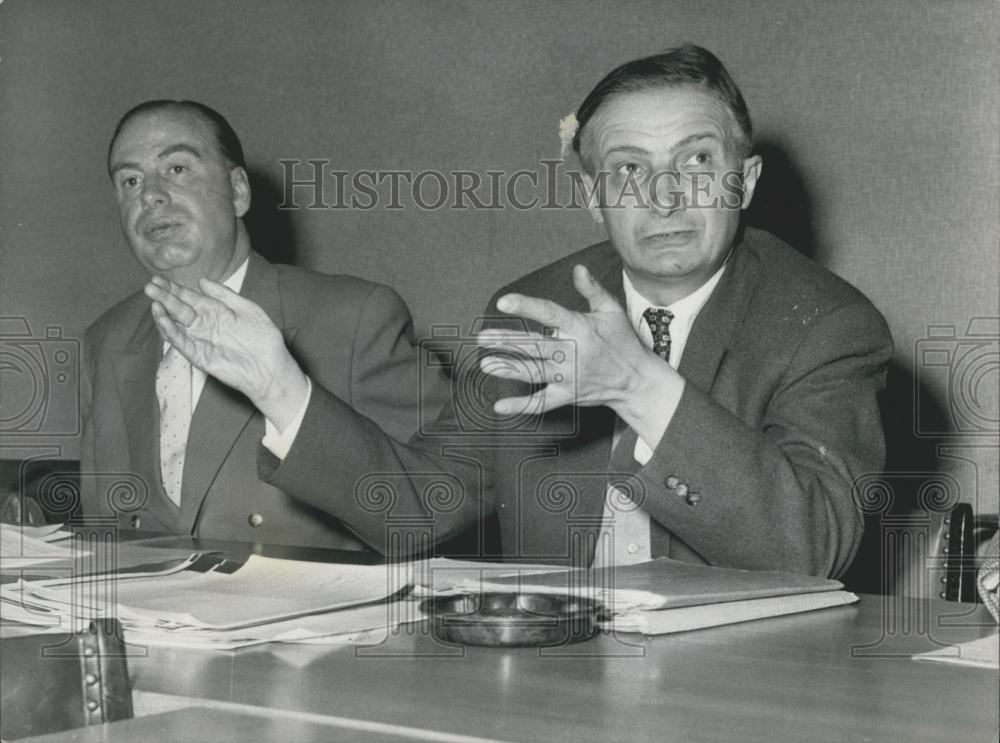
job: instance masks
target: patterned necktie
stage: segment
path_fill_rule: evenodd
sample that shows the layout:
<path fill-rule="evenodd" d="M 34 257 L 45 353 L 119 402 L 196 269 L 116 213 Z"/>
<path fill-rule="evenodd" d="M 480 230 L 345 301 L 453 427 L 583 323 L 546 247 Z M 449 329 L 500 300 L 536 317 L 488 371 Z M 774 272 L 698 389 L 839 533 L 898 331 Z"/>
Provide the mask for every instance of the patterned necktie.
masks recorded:
<path fill-rule="evenodd" d="M 669 363 L 671 340 L 669 329 L 669 325 L 674 315 L 668 310 L 660 308 L 649 307 L 644 311 L 643 316 L 651 331 L 653 340 L 653 351 L 662 358 Z"/>
<path fill-rule="evenodd" d="M 182 479 L 186 444 L 192 416 L 191 402 L 192 384 L 192 371 L 190 363 L 172 345 L 163 357 L 157 371 L 155 384 L 160 414 L 160 448 L 161 476 L 165 491 L 175 505 L 180 505 Z"/>

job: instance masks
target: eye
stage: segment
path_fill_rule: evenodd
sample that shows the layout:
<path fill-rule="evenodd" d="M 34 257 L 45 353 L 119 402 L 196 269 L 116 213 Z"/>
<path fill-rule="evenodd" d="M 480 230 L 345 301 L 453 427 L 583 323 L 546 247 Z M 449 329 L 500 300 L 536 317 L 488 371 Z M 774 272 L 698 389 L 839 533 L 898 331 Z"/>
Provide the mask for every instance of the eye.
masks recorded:
<path fill-rule="evenodd" d="M 182 174 L 187 171 L 186 166 L 181 164 L 172 164 L 169 168 L 169 173 L 176 175 Z"/>
<path fill-rule="evenodd" d="M 617 173 L 620 175 L 626 176 L 630 174 L 635 175 L 642 173 L 642 166 L 638 163 L 629 161 L 631 162 L 625 162 L 618 166 Z"/>
<path fill-rule="evenodd" d="M 691 167 L 703 166 L 711 162 L 711 154 L 707 152 L 701 151 L 693 154 L 684 162 L 684 166 Z"/>
<path fill-rule="evenodd" d="M 120 186 L 125 189 L 132 189 L 137 186 L 139 181 L 137 176 L 133 175 L 127 175 L 122 177 L 120 181 Z"/>

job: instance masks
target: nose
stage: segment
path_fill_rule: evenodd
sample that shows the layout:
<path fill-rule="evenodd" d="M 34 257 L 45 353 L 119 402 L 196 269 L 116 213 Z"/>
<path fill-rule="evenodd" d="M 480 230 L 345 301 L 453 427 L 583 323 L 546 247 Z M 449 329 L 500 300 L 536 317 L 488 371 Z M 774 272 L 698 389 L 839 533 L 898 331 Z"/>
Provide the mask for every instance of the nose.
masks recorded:
<path fill-rule="evenodd" d="M 169 201 L 169 197 L 158 175 L 153 174 L 143 179 L 143 187 L 141 195 L 141 200 L 144 207 L 149 208 L 167 203 Z"/>
<path fill-rule="evenodd" d="M 652 210 L 667 217 L 676 211 L 685 209 L 687 205 L 687 196 L 685 186 L 687 182 L 678 172 L 666 170 L 656 173 L 649 183 L 648 196 Z"/>

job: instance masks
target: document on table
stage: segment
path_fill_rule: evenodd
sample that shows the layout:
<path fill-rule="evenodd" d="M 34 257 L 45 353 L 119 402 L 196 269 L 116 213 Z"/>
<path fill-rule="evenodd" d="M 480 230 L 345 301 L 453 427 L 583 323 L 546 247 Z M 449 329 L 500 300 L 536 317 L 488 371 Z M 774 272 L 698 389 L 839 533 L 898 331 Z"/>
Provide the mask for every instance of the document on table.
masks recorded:
<path fill-rule="evenodd" d="M 456 563 L 431 561 L 434 592 L 450 591 L 458 593 L 501 591 L 509 592 L 565 594 L 599 600 L 614 616 L 604 623 L 607 629 L 653 635 L 728 624 L 849 604 L 859 600 L 854 594 L 844 591 L 838 581 L 784 572 L 729 569 L 660 558 L 637 564 L 589 570 L 539 565 L 522 566 L 515 563 Z"/>
<path fill-rule="evenodd" d="M 45 565 L 88 555 L 89 551 L 77 549 L 72 547 L 53 543 L 52 535 L 59 532 L 59 525 L 52 525 L 48 527 L 24 527 L 0 522 L 0 570 L 17 570 L 40 565 Z"/>
<path fill-rule="evenodd" d="M 593 570 L 566 570 L 544 574 L 517 575 L 509 577 L 492 577 L 480 584 L 479 589 L 564 594 L 598 599 L 616 613 L 638 610 L 672 609 L 809 593 L 820 593 L 842 589 L 843 585 L 838 581 L 778 571 L 753 571 L 700 565 L 664 558 L 618 567 L 609 567 Z"/>
<path fill-rule="evenodd" d="M 477 586 L 495 579 L 526 578 L 530 576 L 549 574 L 564 574 L 572 569 L 568 567 L 535 563 L 511 563 L 434 558 L 414 563 L 414 584 L 425 591 L 448 591 L 461 586 Z"/>
<path fill-rule="evenodd" d="M 995 633 L 986 637 L 953 646 L 946 647 L 913 656 L 915 660 L 938 662 L 970 666 L 996 670 L 1000 670 L 1000 634 Z"/>
<path fill-rule="evenodd" d="M 199 556 L 196 552 L 183 560 L 171 560 L 168 564 L 154 567 L 138 572 L 126 572 L 110 576 L 104 575 L 66 576 L 66 569 L 51 570 L 55 577 L 36 578 L 32 580 L 23 579 L 0 586 L 0 616 L 4 621 L 5 630 L 8 622 L 16 622 L 41 631 L 57 632 L 76 631 L 85 628 L 90 620 L 113 613 L 113 605 L 107 606 L 117 586 L 122 585 L 125 581 L 156 576 L 166 576 L 183 570 L 195 563 Z M 69 592 L 71 600 L 52 602 L 36 597 L 33 592 L 40 588 L 62 588 Z"/>
<path fill-rule="evenodd" d="M 825 591 L 817 593 L 798 594 L 656 610 L 652 611 L 632 611 L 616 615 L 604 624 L 605 628 L 621 632 L 634 632 L 649 635 L 666 634 L 725 625 L 816 610 L 855 603 L 859 600 L 855 594 L 845 591 Z"/>
<path fill-rule="evenodd" d="M 206 629 L 234 629 L 381 600 L 395 593 L 408 584 L 410 576 L 396 566 L 346 565 L 285 560 L 252 555 L 240 569 L 233 573 L 183 571 L 172 575 L 108 583 L 108 591 L 102 594 L 99 589 L 82 592 L 72 583 L 65 582 L 60 585 L 26 584 L 26 594 L 36 600 L 70 609 L 98 611 L 103 607 L 116 604 L 119 618 L 124 621 L 141 622 L 153 620 L 162 627 L 183 626 Z"/>

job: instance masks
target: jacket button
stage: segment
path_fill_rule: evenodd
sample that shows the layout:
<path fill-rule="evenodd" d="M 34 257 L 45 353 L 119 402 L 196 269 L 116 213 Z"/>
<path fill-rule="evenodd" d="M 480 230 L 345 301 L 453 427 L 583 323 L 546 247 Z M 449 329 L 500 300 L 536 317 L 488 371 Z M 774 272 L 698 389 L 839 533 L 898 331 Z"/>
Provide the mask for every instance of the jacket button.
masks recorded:
<path fill-rule="evenodd" d="M 675 491 L 676 495 L 680 497 L 686 497 L 689 493 L 689 486 L 685 483 L 681 483 L 675 487 Z"/>
<path fill-rule="evenodd" d="M 689 492 L 684 501 L 689 505 L 696 505 L 701 499 L 700 493 L 695 492 Z"/>
<path fill-rule="evenodd" d="M 255 528 L 261 526 L 264 521 L 263 515 L 257 512 L 255 512 L 250 514 L 248 518 L 248 522 L 251 526 Z"/>
<path fill-rule="evenodd" d="M 141 518 L 137 515 L 133 515 L 130 520 L 130 524 L 132 529 L 138 530 L 141 526 Z"/>
<path fill-rule="evenodd" d="M 679 478 L 675 476 L 671 475 L 665 479 L 665 484 L 667 488 L 673 489 L 677 487 L 680 482 Z"/>

